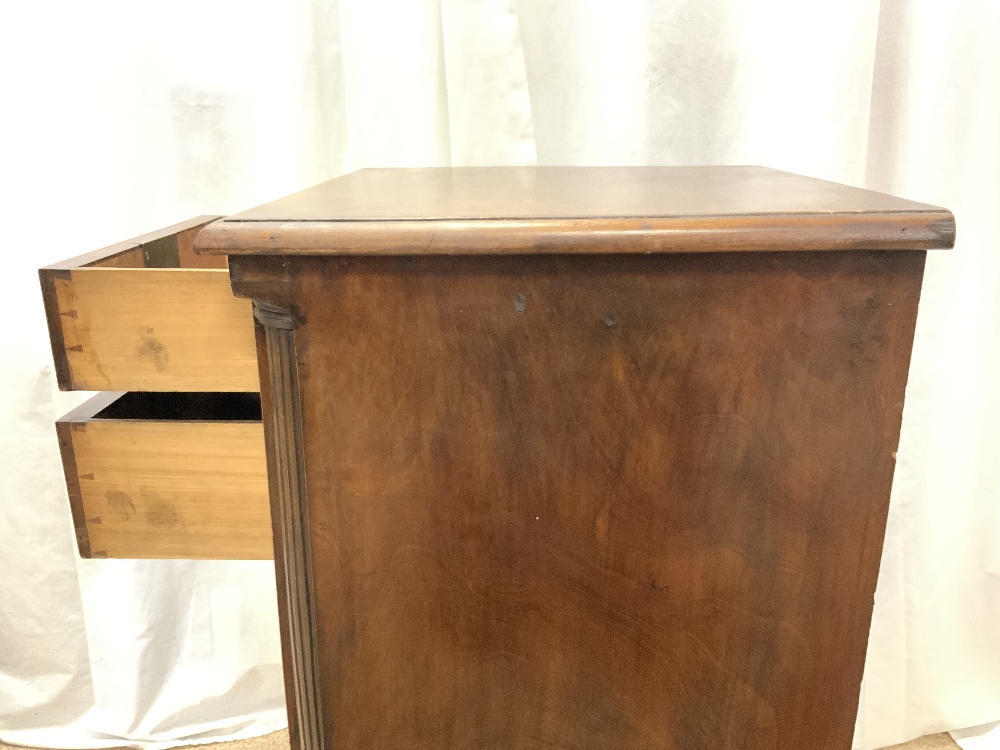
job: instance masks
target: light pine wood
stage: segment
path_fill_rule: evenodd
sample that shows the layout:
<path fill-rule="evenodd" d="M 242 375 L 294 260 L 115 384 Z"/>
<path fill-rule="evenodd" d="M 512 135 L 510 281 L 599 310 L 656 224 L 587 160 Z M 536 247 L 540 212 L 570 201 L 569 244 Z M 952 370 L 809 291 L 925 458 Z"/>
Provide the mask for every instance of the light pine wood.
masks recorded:
<path fill-rule="evenodd" d="M 84 523 L 84 529 L 78 528 L 82 556 L 122 558 L 270 559 L 273 555 L 263 430 L 260 421 L 115 420 L 97 418 L 77 410 L 57 422 L 75 519 Z M 98 406 L 121 394 L 104 394 Z"/>
<path fill-rule="evenodd" d="M 62 329 L 62 344 L 74 390 L 182 391 L 255 391 L 259 390 L 251 306 L 247 301 L 233 298 L 227 271 L 211 269 L 145 269 L 87 267 L 70 270 L 67 276 L 53 279 Z"/>
<path fill-rule="evenodd" d="M 148 234 L 42 268 L 39 273 L 58 383 L 62 390 L 215 391 L 257 391 L 258 387 L 250 305 L 233 299 L 228 282 L 226 257 L 196 256 L 192 246 L 198 231 L 218 217 L 202 216 Z"/>

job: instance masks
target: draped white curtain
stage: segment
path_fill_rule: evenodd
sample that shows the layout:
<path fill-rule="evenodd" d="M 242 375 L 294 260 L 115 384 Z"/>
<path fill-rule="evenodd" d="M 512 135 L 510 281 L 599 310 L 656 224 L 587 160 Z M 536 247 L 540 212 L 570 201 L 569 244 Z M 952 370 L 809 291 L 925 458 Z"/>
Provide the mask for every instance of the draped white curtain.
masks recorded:
<path fill-rule="evenodd" d="M 78 561 L 52 421 L 81 397 L 55 391 L 36 267 L 202 213 L 231 213 L 360 167 L 493 164 L 762 164 L 947 206 L 957 214 L 960 241 L 954 251 L 929 254 L 855 745 L 871 749 L 939 730 L 979 727 L 956 735 L 968 749 L 1000 748 L 1000 731 L 984 734 L 1000 717 L 1000 338 L 1000 4 L 995 0 L 343 0 L 176 0 L 171 3 L 56 0 L 2 5 L 0 59 L 3 210 L 0 361 L 0 740 L 63 747 L 166 744 L 263 733 L 284 724 L 272 565 L 258 562 Z"/>

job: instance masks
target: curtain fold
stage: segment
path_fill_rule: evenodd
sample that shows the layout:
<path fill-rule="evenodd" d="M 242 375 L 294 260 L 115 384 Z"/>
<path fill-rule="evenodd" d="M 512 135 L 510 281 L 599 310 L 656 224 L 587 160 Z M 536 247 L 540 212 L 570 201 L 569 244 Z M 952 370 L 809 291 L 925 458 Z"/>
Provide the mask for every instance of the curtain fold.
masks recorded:
<path fill-rule="evenodd" d="M 1 291 L 18 319 L 0 329 L 0 705 L 0 740 L 57 747 L 164 746 L 263 733 L 283 725 L 283 700 L 271 564 L 258 562 L 77 561 L 52 421 L 86 395 L 56 392 L 35 268 L 202 213 L 233 213 L 360 167 L 507 164 L 762 164 L 950 207 L 958 219 L 958 246 L 928 259 L 855 742 L 859 750 L 894 744 L 925 733 L 978 726 L 955 737 L 968 749 L 1000 748 L 999 732 L 987 733 L 1000 717 L 1000 393 L 1000 68 L 1000 5 L 992 0 L 843 0 L 833 4 L 784 0 L 328 0 L 180 1 L 162 6 L 107 0 L 85 5 L 58 0 L 0 8 L 9 39 L 0 50 L 0 75 L 8 105 L 2 150 L 8 207 Z"/>

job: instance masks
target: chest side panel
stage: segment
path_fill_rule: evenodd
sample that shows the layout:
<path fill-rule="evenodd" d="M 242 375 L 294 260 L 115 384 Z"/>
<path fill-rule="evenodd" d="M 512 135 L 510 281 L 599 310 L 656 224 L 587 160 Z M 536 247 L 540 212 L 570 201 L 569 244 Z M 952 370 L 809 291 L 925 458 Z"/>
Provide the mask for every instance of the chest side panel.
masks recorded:
<path fill-rule="evenodd" d="M 330 748 L 441 748 L 755 750 L 847 750 L 850 746 L 892 476 L 924 254 L 846 252 L 523 258 L 293 258 L 293 299 L 302 324 L 295 331 L 318 626 L 320 690 Z"/>

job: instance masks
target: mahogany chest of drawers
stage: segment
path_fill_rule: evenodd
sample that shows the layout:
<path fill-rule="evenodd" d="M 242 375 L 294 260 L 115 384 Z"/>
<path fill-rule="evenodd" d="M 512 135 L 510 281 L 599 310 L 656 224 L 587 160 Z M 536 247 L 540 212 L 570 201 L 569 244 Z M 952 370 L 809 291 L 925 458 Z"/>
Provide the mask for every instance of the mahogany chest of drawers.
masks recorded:
<path fill-rule="evenodd" d="M 953 244 L 954 220 L 945 209 L 757 167 L 368 169 L 211 224 L 203 219 L 41 272 L 62 387 L 126 391 L 85 406 L 58 424 L 82 552 L 115 556 L 267 557 L 272 524 L 293 743 L 307 750 L 515 749 L 848 750 L 854 725 L 926 250 Z M 228 256 L 229 270 L 195 267 Z"/>

